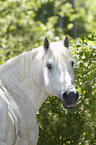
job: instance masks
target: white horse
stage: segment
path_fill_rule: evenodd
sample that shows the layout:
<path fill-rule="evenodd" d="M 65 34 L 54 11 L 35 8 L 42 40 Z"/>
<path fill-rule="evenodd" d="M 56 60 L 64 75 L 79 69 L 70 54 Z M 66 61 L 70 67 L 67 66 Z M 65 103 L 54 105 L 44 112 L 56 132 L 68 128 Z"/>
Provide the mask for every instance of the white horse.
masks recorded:
<path fill-rule="evenodd" d="M 71 54 L 68 49 L 69 45 L 69 38 L 66 36 L 62 43 L 58 42 L 50 43 L 47 37 L 45 37 L 43 44 L 44 45 L 35 49 L 32 49 L 32 51 L 26 52 L 18 56 L 11 59 L 4 64 L 0 66 L 0 145 L 36 145 L 38 140 L 38 132 L 39 130 L 36 122 L 36 118 L 35 115 L 43 103 L 49 95 L 54 96 L 56 96 L 60 98 L 62 102 L 64 107 L 68 109 L 73 108 L 75 107 L 78 97 L 78 93 L 74 86 L 73 85 L 74 80 L 73 65 L 75 61 L 74 60 Z"/>

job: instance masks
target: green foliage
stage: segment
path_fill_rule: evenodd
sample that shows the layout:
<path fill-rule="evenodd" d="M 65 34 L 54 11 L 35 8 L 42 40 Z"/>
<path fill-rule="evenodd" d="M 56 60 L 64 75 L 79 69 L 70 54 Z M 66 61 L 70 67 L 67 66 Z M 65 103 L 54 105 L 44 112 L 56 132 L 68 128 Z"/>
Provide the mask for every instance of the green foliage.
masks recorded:
<path fill-rule="evenodd" d="M 77 25 L 76 23 L 77 27 L 77 30 L 78 36 L 82 34 L 84 32 L 88 33 L 87 34 L 89 33 L 96 32 L 96 1 L 94 0 L 84 0 L 86 1 L 82 0 L 77 0 L 75 1 L 76 9 L 77 17 L 76 15 L 77 21 Z"/>
<path fill-rule="evenodd" d="M 74 10 L 72 7 L 72 4 L 65 0 L 47 0 L 49 1 L 44 0 L 41 4 L 38 10 L 34 11 L 36 12 L 35 16 L 35 20 L 38 21 L 38 20 L 45 24 L 47 23 L 51 16 L 52 20 L 53 23 L 54 21 L 55 20 L 54 26 L 55 30 L 54 32 L 56 36 L 57 34 L 58 36 L 59 31 L 60 32 L 66 33 L 65 34 L 69 32 L 71 35 L 71 33 L 73 26 L 73 20 L 75 19 Z M 62 24 L 62 28 L 57 29 L 59 28 L 57 27 L 61 25 L 57 23 L 60 23 L 60 19 L 63 18 Z M 55 16 L 56 20 L 54 19 Z"/>
<path fill-rule="evenodd" d="M 37 47 L 37 46 L 42 44 L 43 40 L 43 38 L 47 35 L 51 40 L 55 38 L 55 30 L 54 26 L 57 21 L 57 17 L 52 17 L 48 18 L 46 25 L 39 21 L 35 21 L 35 13 L 38 8 L 39 10 L 40 5 L 38 0 L 34 1 L 28 0 L 30 1 L 24 0 L 16 1 L 12 0 L 8 1 L 6 0 L 4 1 L 0 1 L 0 62 L 1 64 L 5 62 L 9 58 L 14 56 L 20 54 L 20 52 L 27 51 L 33 48 L 33 47 Z M 58 32 L 58 27 L 57 30 Z"/>
<path fill-rule="evenodd" d="M 37 30 L 38 32 L 40 31 L 40 27 L 36 26 L 34 23 L 32 16 L 34 16 L 34 11 L 32 9 L 34 6 L 34 2 L 28 2 L 22 1 L 24 2 L 11 0 L 10 1 L 6 1 L 0 2 L 0 12 L 1 10 L 0 19 L 0 52 L 2 49 L 2 54 L 3 56 L 1 56 L 0 61 L 2 60 L 2 62 L 6 61 L 10 56 L 13 57 L 15 53 L 15 55 L 16 55 L 25 50 L 29 50 L 30 48 L 34 46 L 33 43 L 33 42 L 37 40 L 36 35 Z M 26 49 L 25 47 L 26 45 Z M 4 57 L 4 60 L 3 58 Z"/>

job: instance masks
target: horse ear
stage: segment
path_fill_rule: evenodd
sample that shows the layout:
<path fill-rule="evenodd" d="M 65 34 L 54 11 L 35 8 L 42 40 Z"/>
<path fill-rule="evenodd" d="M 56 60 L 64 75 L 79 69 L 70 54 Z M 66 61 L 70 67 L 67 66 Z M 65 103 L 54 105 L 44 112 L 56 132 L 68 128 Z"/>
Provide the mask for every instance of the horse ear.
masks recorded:
<path fill-rule="evenodd" d="M 47 39 L 47 35 L 44 39 L 43 44 L 44 49 L 47 50 L 50 48 L 50 42 L 48 38 Z"/>
<path fill-rule="evenodd" d="M 63 40 L 63 44 L 68 50 L 69 46 L 69 36 L 68 38 L 67 34 Z"/>

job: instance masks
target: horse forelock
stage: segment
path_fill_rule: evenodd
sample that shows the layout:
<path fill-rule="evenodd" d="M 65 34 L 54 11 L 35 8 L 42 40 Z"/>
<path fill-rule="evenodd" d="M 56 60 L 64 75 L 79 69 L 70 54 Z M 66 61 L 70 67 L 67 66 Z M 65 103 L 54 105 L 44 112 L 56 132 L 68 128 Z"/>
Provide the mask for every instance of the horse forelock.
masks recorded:
<path fill-rule="evenodd" d="M 50 47 L 50 53 L 49 51 L 50 55 L 51 56 L 57 61 L 59 61 L 64 64 L 64 61 L 65 63 L 67 58 L 74 62 L 75 63 L 76 63 L 70 51 L 68 50 L 70 49 L 65 48 L 62 43 L 58 42 L 53 42 Z"/>

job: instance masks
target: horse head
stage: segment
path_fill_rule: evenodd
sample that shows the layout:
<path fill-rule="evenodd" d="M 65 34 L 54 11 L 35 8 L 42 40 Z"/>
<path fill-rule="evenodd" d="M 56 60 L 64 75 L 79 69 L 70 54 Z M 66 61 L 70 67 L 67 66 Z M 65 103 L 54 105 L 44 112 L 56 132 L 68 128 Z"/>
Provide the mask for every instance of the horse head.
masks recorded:
<path fill-rule="evenodd" d="M 75 62 L 75 61 L 72 56 L 68 48 L 69 48 L 69 40 L 68 36 L 66 36 L 63 41 L 62 43 L 55 42 L 51 44 L 48 38 L 46 36 L 43 43 L 44 51 L 45 49 L 44 58 L 44 68 L 43 72 L 44 78 L 44 82 L 45 88 L 48 94 L 50 95 L 59 97 L 63 104 L 63 105 L 66 109 L 70 109 L 75 107 L 78 99 L 79 95 L 78 91 L 76 90 L 73 84 L 74 84 L 74 77 L 73 66 Z"/>

